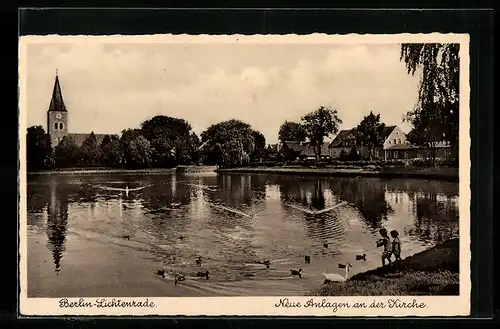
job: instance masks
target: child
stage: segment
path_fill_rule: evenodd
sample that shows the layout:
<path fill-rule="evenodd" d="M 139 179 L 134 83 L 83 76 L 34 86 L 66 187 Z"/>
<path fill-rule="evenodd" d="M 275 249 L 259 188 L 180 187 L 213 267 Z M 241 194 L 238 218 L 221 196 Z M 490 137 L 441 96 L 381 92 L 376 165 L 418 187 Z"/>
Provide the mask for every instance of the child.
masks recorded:
<path fill-rule="evenodd" d="M 399 237 L 398 238 L 399 234 L 398 231 L 394 230 L 393 229 L 390 233 L 391 237 L 393 238 L 392 245 L 392 253 L 395 255 L 396 261 L 400 261 L 401 259 L 401 243 Z"/>
<path fill-rule="evenodd" d="M 384 251 L 383 251 L 381 256 L 382 262 L 382 266 L 385 266 L 385 261 L 387 258 L 389 265 L 392 265 L 391 257 L 392 253 L 392 248 L 390 238 L 389 238 L 387 230 L 383 228 L 379 230 L 379 232 L 382 237 L 377 243 L 377 247 L 381 247 L 382 246 L 384 247 Z"/>

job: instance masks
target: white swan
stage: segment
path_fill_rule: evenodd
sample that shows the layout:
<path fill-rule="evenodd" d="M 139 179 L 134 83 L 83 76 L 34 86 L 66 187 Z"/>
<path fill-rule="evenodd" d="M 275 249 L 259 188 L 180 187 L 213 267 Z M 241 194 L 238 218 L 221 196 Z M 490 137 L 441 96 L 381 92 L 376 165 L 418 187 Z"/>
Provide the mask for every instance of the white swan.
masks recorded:
<path fill-rule="evenodd" d="M 285 204 L 291 207 L 309 214 L 313 215 L 317 215 L 323 213 L 328 212 L 336 208 L 345 204 L 348 204 L 345 201 L 331 207 L 320 210 L 312 210 L 308 209 L 293 205 L 294 204 Z"/>
<path fill-rule="evenodd" d="M 98 187 L 105 190 L 122 191 L 124 191 L 128 197 L 129 192 L 142 190 L 143 189 L 153 185 L 149 185 L 133 188 L 129 188 L 128 185 L 124 188 L 119 188 L 115 187 L 103 186 L 99 185 L 95 187 Z"/>
<path fill-rule="evenodd" d="M 335 273 L 329 274 L 331 273 L 322 273 L 326 280 L 324 281 L 327 282 L 343 282 L 347 281 L 348 277 L 349 268 L 353 266 L 349 263 L 345 264 L 340 264 L 339 262 L 338 267 L 341 268 L 345 268 L 345 277 Z"/>

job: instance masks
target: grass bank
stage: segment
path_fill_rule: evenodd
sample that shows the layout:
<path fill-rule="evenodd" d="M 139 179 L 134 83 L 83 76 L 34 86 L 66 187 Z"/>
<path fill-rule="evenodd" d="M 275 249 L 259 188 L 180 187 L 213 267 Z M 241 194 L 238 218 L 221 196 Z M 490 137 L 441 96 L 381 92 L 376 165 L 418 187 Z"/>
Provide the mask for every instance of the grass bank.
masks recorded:
<path fill-rule="evenodd" d="M 393 177 L 416 178 L 454 181 L 458 181 L 459 173 L 458 168 L 444 167 L 421 168 L 413 167 L 391 167 L 335 168 L 336 167 L 321 168 L 282 166 L 283 167 L 246 167 L 222 169 L 215 170 L 219 173 L 259 173 L 282 174 L 309 175 L 326 176 L 365 177 Z"/>
<path fill-rule="evenodd" d="M 377 296 L 400 295 L 459 295 L 459 239 L 453 239 L 429 249 L 406 258 L 391 267 L 378 268 L 352 276 L 347 282 L 341 282 L 327 283 L 310 293 L 311 296 Z"/>

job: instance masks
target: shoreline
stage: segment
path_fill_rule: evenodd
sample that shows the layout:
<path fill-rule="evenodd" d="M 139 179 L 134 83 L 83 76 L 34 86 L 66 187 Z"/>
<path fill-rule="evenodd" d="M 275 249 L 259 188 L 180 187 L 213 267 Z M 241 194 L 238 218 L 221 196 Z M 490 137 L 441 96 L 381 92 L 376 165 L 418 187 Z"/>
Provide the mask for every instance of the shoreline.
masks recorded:
<path fill-rule="evenodd" d="M 433 179 L 434 180 L 459 181 L 459 175 L 458 168 L 436 168 L 394 167 L 380 168 L 376 170 L 363 169 L 359 168 L 325 168 L 283 167 L 243 167 L 239 168 L 216 169 L 216 173 L 238 173 L 281 174 L 310 175 L 340 177 L 377 177 L 396 178 L 400 177 L 405 178 Z"/>
<path fill-rule="evenodd" d="M 27 176 L 46 175 L 80 175 L 103 174 L 147 174 L 151 175 L 158 174 L 169 174 L 178 172 L 187 173 L 215 172 L 215 166 L 178 166 L 171 168 L 156 168 L 134 169 L 109 168 L 103 167 L 63 168 L 50 170 L 32 171 L 27 172 Z"/>
<path fill-rule="evenodd" d="M 459 295 L 459 238 L 454 238 L 423 251 L 402 259 L 400 263 L 385 267 L 380 267 L 353 275 L 345 282 L 336 282 L 324 284 L 320 287 L 313 290 L 308 296 L 350 296 L 399 295 Z"/>

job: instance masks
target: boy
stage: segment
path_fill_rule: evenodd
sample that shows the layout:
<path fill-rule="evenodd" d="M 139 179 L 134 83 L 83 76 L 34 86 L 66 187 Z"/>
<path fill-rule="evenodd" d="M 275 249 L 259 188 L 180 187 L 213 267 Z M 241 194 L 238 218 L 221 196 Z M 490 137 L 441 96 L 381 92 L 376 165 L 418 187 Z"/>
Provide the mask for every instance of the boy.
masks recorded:
<path fill-rule="evenodd" d="M 395 255 L 396 261 L 400 261 L 401 259 L 401 244 L 398 231 L 394 230 L 393 229 L 390 233 L 391 237 L 393 238 L 392 245 L 392 253 Z"/>
<path fill-rule="evenodd" d="M 383 228 L 379 230 L 379 232 L 382 237 L 382 239 L 378 240 L 377 243 L 377 247 L 381 247 L 382 246 L 384 247 L 384 251 L 383 251 L 381 256 L 382 262 L 382 266 L 386 266 L 385 261 L 387 258 L 389 265 L 392 265 L 391 257 L 392 253 L 392 248 L 390 238 L 389 238 L 387 230 Z"/>

